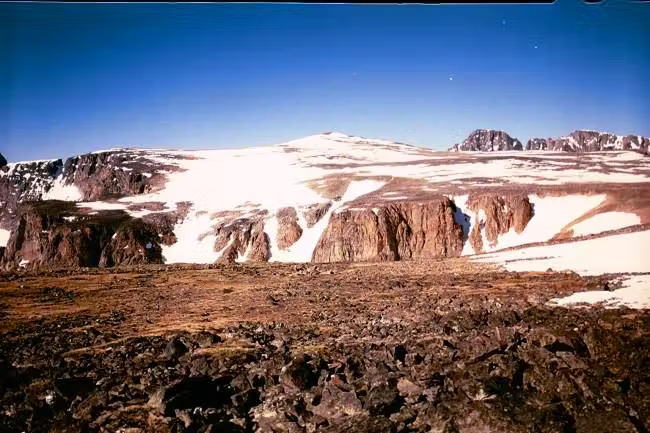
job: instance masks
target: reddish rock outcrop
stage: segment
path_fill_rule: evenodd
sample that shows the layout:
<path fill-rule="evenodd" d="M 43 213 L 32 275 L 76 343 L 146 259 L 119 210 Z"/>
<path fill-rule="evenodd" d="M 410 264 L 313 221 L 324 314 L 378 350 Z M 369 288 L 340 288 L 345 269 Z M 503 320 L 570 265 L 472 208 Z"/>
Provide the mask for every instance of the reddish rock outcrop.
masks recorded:
<path fill-rule="evenodd" d="M 173 245 L 177 240 L 175 233 L 173 231 L 175 225 L 187 217 L 187 216 L 192 205 L 188 202 L 177 202 L 175 211 L 157 212 L 145 215 L 142 217 L 142 221 L 155 228 L 160 237 L 160 243 L 164 245 Z"/>
<path fill-rule="evenodd" d="M 474 221 L 472 229 L 469 235 L 469 240 L 475 252 L 479 252 L 483 251 L 483 246 L 482 231 L 492 247 L 496 246 L 499 235 L 507 233 L 513 227 L 516 233 L 521 233 L 533 216 L 533 206 L 530 202 L 528 196 L 523 194 L 506 195 L 486 194 L 472 194 L 468 197 L 467 208 L 477 214 L 481 211 L 484 215 L 484 220 L 480 221 Z"/>
<path fill-rule="evenodd" d="M 179 167 L 161 162 L 159 158 L 153 158 L 149 155 L 125 150 L 115 150 L 103 152 L 86 154 L 72 157 L 65 160 L 34 161 L 22 162 L 10 165 L 0 164 L 0 227 L 6 228 L 14 224 L 19 204 L 31 201 L 39 201 L 59 183 L 64 186 L 75 186 L 79 191 L 81 200 L 98 200 L 145 193 L 154 191 L 164 184 L 165 177 L 157 171 L 178 171 Z M 163 154 L 164 158 L 173 159 L 182 157 L 177 155 Z"/>
<path fill-rule="evenodd" d="M 262 217 L 258 217 L 253 219 L 245 218 L 240 218 L 219 227 L 216 232 L 215 251 L 223 251 L 217 262 L 233 263 L 241 256 L 245 256 L 247 260 L 255 262 L 266 261 L 270 258 L 270 248 L 268 236 L 264 232 L 264 223 Z"/>
<path fill-rule="evenodd" d="M 278 248 L 285 250 L 296 242 L 301 236 L 303 231 L 298 222 L 297 214 L 295 208 L 291 207 L 286 207 L 279 210 L 276 215 L 278 224 L 276 239 Z"/>
<path fill-rule="evenodd" d="M 328 211 L 332 207 L 332 202 L 327 202 L 325 203 L 320 203 L 314 204 L 308 207 L 304 213 L 304 216 L 307 223 L 307 227 L 310 228 L 314 226 Z"/>
<path fill-rule="evenodd" d="M 251 248 L 247 257 L 248 261 L 257 262 L 264 262 L 269 260 L 270 256 L 270 247 L 268 235 L 263 231 L 263 226 L 257 230 L 252 232 L 252 239 Z"/>
<path fill-rule="evenodd" d="M 74 204 L 56 201 L 45 201 L 22 205 L 1 260 L 3 267 L 12 268 L 23 263 L 30 267 L 83 267 L 112 266 L 124 264 L 163 263 L 159 241 L 159 233 L 155 227 L 139 219 L 134 219 L 122 211 L 105 211 L 95 215 L 75 214 Z"/>
<path fill-rule="evenodd" d="M 434 258 L 459 256 L 463 246 L 463 236 L 462 227 L 454 220 L 455 204 L 445 197 L 422 202 L 389 202 L 379 204 L 375 212 L 371 209 L 359 210 L 346 210 L 332 215 L 326 229 L 313 252 L 312 261 L 317 262 L 388 261 L 421 258 Z"/>
<path fill-rule="evenodd" d="M 119 229 L 112 237 L 110 243 L 103 249 L 98 266 L 133 265 L 147 263 L 163 263 L 162 254 L 162 249 L 158 241 L 159 235 L 152 225 L 144 223 L 142 220 L 136 219 L 123 224 Z"/>
<path fill-rule="evenodd" d="M 63 166 L 63 179 L 66 184 L 74 184 L 82 193 L 85 200 L 97 200 L 105 197 L 141 194 L 151 191 L 154 184 L 159 181 L 158 176 L 147 175 L 143 174 L 151 169 L 151 165 L 133 161 L 133 156 L 125 153 L 115 152 L 103 152 L 80 155 L 68 158 Z"/>

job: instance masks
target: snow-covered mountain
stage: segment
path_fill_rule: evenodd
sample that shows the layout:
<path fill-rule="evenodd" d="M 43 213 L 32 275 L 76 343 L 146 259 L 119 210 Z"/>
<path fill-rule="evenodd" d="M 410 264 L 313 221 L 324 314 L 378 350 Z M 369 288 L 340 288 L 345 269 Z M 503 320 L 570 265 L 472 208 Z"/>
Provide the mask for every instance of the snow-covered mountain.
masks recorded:
<path fill-rule="evenodd" d="M 650 170 L 642 154 L 627 151 L 584 155 L 513 151 L 465 153 L 437 152 L 387 140 L 371 139 L 327 132 L 275 145 L 233 150 L 114 149 L 73 157 L 66 160 L 10 163 L 0 169 L 0 244 L 3 266 L 106 266 L 141 263 L 199 263 L 257 261 L 308 262 L 395 260 L 473 255 L 529 244 L 574 241 L 609 231 L 639 230 L 650 223 L 650 202 L 633 198 L 646 195 L 650 184 Z M 509 137 L 494 135 L 492 139 L 508 142 Z"/>

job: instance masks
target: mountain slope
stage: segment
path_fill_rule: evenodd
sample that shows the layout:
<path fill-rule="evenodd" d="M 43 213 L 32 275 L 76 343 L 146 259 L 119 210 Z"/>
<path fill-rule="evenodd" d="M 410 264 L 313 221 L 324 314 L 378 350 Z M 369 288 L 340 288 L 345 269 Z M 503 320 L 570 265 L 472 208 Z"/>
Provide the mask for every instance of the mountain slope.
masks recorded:
<path fill-rule="evenodd" d="M 634 198 L 647 196 L 650 172 L 641 153 L 611 151 L 608 155 L 509 151 L 466 154 L 438 152 L 391 141 L 349 136 L 341 133 L 325 133 L 275 145 L 235 150 L 204 150 L 116 149 L 60 160 L 9 164 L 0 171 L 0 199 L 5 205 L 0 212 L 0 244 L 3 266 L 106 266 L 137 263 L 276 261 L 284 262 L 398 260 L 469 255 L 525 244 L 550 241 L 650 224 L 650 202 Z M 48 199 L 62 200 L 43 213 L 40 203 Z"/>

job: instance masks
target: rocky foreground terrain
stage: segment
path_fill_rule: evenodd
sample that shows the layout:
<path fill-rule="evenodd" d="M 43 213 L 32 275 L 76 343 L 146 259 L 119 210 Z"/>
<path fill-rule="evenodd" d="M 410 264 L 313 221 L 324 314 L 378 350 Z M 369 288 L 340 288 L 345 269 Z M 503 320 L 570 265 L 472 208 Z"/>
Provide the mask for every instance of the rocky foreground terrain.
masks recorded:
<path fill-rule="evenodd" d="M 460 258 L 375 264 L 244 264 L 149 266 L 100 269 L 23 271 L 0 275 L 0 432 L 482 432 L 618 432 L 645 433 L 650 426 L 650 315 L 647 310 L 559 307 L 554 299 L 585 290 L 617 290 L 617 283 L 607 275 L 583 277 L 571 272 L 515 273 Z"/>

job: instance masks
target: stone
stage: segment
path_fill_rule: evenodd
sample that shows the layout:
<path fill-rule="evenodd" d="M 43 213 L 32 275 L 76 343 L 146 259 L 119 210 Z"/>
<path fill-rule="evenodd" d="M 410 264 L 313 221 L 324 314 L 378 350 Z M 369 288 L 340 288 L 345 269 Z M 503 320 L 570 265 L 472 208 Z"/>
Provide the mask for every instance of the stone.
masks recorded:
<path fill-rule="evenodd" d="M 504 131 L 481 129 L 477 129 L 472 132 L 461 144 L 457 144 L 448 150 L 453 151 L 500 151 L 523 150 L 522 144 L 518 139 L 513 138 Z"/>
<path fill-rule="evenodd" d="M 462 228 L 454 219 L 455 205 L 447 196 L 422 202 L 410 201 L 379 203 L 377 213 L 370 209 L 358 210 L 344 210 L 331 216 L 330 221 L 314 250 L 311 262 L 391 261 L 407 259 L 426 258 L 455 257 L 460 255 L 463 245 L 463 235 Z"/>

